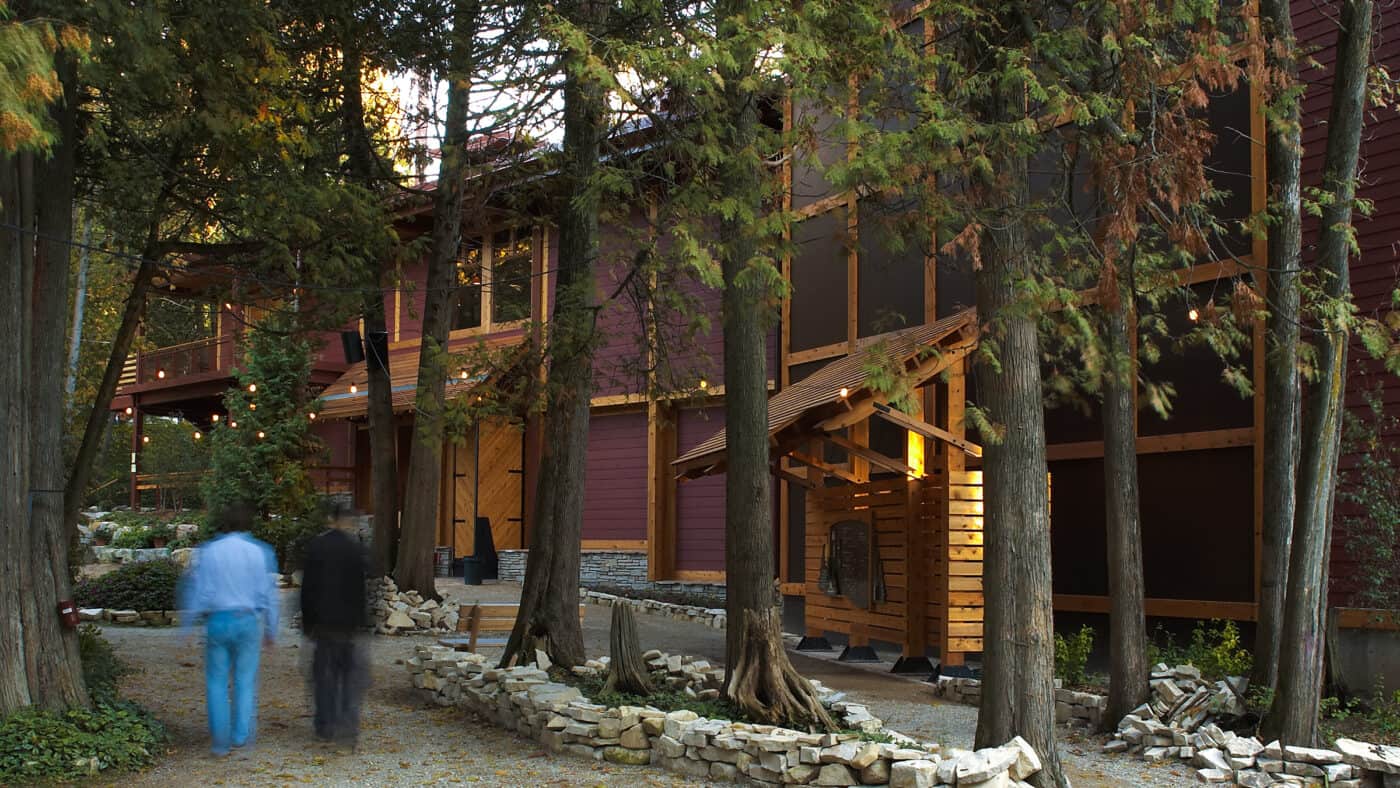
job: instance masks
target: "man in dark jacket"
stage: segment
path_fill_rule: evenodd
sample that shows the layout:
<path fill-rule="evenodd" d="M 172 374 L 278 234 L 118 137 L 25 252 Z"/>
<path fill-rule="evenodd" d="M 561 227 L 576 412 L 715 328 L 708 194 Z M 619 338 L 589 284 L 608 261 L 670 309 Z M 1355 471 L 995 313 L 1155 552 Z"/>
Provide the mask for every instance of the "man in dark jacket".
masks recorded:
<path fill-rule="evenodd" d="M 338 504 L 331 507 L 331 527 L 308 542 L 305 553 L 301 597 L 302 629 L 315 643 L 313 674 L 315 710 L 314 725 L 318 738 L 354 747 L 358 739 L 360 701 L 365 682 L 365 671 L 356 635 L 366 624 L 366 559 L 361 543 L 349 532 L 353 524 L 348 508 Z"/>

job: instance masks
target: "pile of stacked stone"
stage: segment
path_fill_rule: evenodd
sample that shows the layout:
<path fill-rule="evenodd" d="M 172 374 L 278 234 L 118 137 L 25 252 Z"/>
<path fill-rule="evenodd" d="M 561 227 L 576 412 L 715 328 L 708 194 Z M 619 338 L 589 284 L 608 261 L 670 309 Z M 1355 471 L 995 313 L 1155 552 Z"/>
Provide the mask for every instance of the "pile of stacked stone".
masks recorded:
<path fill-rule="evenodd" d="M 455 632 L 459 618 L 459 606 L 446 598 L 441 602 L 430 599 L 425 600 L 415 591 L 400 592 L 392 578 L 384 577 L 369 581 L 367 602 L 374 631 L 380 634 L 423 634 Z"/>
<path fill-rule="evenodd" d="M 580 589 L 581 598 L 587 603 L 609 607 L 616 603 L 620 603 L 632 608 L 637 612 L 666 617 L 671 619 L 695 622 L 711 628 L 722 629 L 726 627 L 726 610 L 722 608 L 707 608 L 699 606 L 676 604 L 647 599 L 634 599 L 586 589 Z"/>
<path fill-rule="evenodd" d="M 1060 687 L 1060 682 L 1056 679 L 1056 721 L 1068 726 L 1092 729 L 1097 728 L 1107 708 L 1107 697 Z M 952 702 L 970 705 L 979 705 L 982 684 L 978 679 L 962 677 L 939 676 L 934 682 L 933 695 Z"/>
<path fill-rule="evenodd" d="M 178 613 L 172 610 L 161 610 L 143 611 L 96 608 L 79 608 L 80 621 L 152 627 L 159 626 L 171 626 L 178 623 Z"/>
<path fill-rule="evenodd" d="M 1244 713 L 1243 695 L 1246 680 L 1236 677 L 1214 682 L 1205 681 L 1197 668 L 1188 665 L 1171 668 L 1159 663 L 1151 673 L 1151 699 L 1127 715 L 1119 724 L 1116 738 L 1104 745 L 1105 752 L 1136 754 L 1148 762 L 1182 760 L 1195 767 L 1199 782 L 1256 787 L 1273 785 L 1328 786 L 1332 788 L 1358 788 L 1382 785 L 1381 773 L 1396 775 L 1385 778 L 1384 787 L 1400 786 L 1400 750 L 1353 742 L 1344 749 L 1338 740 L 1339 751 L 1280 745 L 1277 741 L 1266 744 L 1254 737 L 1245 737 L 1221 728 L 1217 721 L 1235 718 Z M 1396 750 L 1387 762 L 1385 749 Z"/>
<path fill-rule="evenodd" d="M 652 707 L 609 707 L 589 702 L 576 687 L 553 681 L 547 670 L 535 665 L 499 669 L 486 656 L 421 645 L 406 662 L 414 686 L 427 691 L 440 706 L 460 705 L 499 725 L 541 741 L 549 751 L 623 764 L 652 764 L 692 778 L 766 785 L 809 785 L 832 786 L 881 785 L 903 788 L 929 788 L 933 786 L 1019 787 L 1041 767 L 1034 750 L 1019 737 L 1006 746 L 973 752 L 955 751 L 943 757 L 936 746 L 927 746 L 883 727 L 862 705 L 840 701 L 840 695 L 816 684 L 820 696 L 841 725 L 864 733 L 817 734 L 702 717 L 689 710 L 665 712 Z M 688 679 L 687 687 L 711 684 L 718 669 L 701 661 L 648 651 L 648 664 L 663 663 L 667 677 Z M 574 669 L 582 675 L 606 670 L 605 659 Z M 871 733 L 889 741 L 873 741 Z"/>

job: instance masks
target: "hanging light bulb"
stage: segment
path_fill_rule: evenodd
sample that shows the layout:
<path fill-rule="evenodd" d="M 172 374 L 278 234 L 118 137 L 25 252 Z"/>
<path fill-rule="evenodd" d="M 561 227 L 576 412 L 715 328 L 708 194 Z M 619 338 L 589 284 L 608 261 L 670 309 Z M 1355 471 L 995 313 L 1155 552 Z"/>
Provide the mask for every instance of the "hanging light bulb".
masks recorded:
<path fill-rule="evenodd" d="M 247 389 L 249 393 L 255 393 L 257 390 L 257 385 L 254 383 L 250 383 Z"/>
<path fill-rule="evenodd" d="M 358 387 L 356 384 L 352 383 L 350 386 L 350 393 L 354 394 L 358 392 Z"/>
<path fill-rule="evenodd" d="M 202 439 L 202 433 L 196 429 L 193 434 L 193 438 L 197 441 Z"/>
<path fill-rule="evenodd" d="M 129 406 L 125 408 L 125 415 L 129 416 L 133 414 L 133 407 Z"/>
<path fill-rule="evenodd" d="M 230 421 L 230 427 L 236 429 L 238 425 L 236 421 Z"/>
<path fill-rule="evenodd" d="M 167 376 L 163 369 L 157 369 L 157 379 L 163 379 Z"/>
<path fill-rule="evenodd" d="M 1199 312 L 1194 306 L 1188 310 L 1188 319 L 1192 322 L 1197 322 L 1200 316 Z"/>
<path fill-rule="evenodd" d="M 839 391 L 839 396 L 843 399 L 847 397 L 849 393 L 848 388 L 842 387 Z"/>
<path fill-rule="evenodd" d="M 216 413 L 211 416 L 211 418 L 212 422 L 217 423 L 220 419 L 220 415 Z"/>
<path fill-rule="evenodd" d="M 148 436 L 142 436 L 142 443 L 147 445 L 150 441 L 150 437 Z"/>
<path fill-rule="evenodd" d="M 468 373 L 466 369 L 462 369 L 460 372 L 460 377 L 463 381 L 468 379 Z"/>
<path fill-rule="evenodd" d="M 251 410 L 255 410 L 258 408 L 257 407 L 256 403 L 249 403 L 249 409 Z"/>
<path fill-rule="evenodd" d="M 258 431 L 257 435 L 258 439 L 262 440 L 261 439 L 265 438 L 265 433 L 262 431 Z"/>
<path fill-rule="evenodd" d="M 699 388 L 702 390 L 706 390 L 708 387 L 708 381 L 702 377 L 699 382 Z"/>
<path fill-rule="evenodd" d="M 232 306 L 230 302 L 225 302 L 223 307 L 227 310 L 232 310 Z"/>
<path fill-rule="evenodd" d="M 316 419 L 317 415 L 315 412 L 310 412 L 312 413 L 308 413 L 308 418 L 313 421 Z"/>

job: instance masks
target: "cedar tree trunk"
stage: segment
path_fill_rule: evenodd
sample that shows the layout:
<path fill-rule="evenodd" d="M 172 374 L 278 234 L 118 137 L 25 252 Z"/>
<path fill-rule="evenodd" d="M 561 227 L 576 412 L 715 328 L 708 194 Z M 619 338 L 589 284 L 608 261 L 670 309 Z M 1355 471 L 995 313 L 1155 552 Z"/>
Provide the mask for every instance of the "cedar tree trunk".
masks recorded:
<path fill-rule="evenodd" d="M 978 201 L 987 218 L 980 243 L 982 264 L 976 275 L 977 304 L 984 338 L 995 357 L 979 352 L 977 388 L 991 419 L 1003 428 L 999 441 L 989 441 L 984 454 L 985 542 L 984 582 L 986 591 L 983 685 L 975 747 L 998 746 L 1021 734 L 1040 755 L 1044 768 L 1031 779 L 1038 786 L 1066 785 L 1056 748 L 1053 670 L 1053 626 L 1049 502 L 1037 330 L 1034 316 L 1016 286 L 1033 276 L 1024 215 L 1028 201 L 1028 166 L 1025 154 L 1009 145 L 993 174 L 977 186 Z M 983 121 L 1002 126 L 1022 119 L 1024 95 L 1017 80 L 1009 78 L 991 87 L 979 103 Z"/>
<path fill-rule="evenodd" d="M 1372 36 L 1373 3 L 1369 0 L 1342 0 L 1322 187 L 1332 198 L 1322 212 L 1317 266 L 1324 297 L 1317 343 L 1318 378 L 1309 388 L 1305 404 L 1298 469 L 1298 494 L 1279 659 L 1279 673 L 1273 704 L 1262 725 L 1265 733 L 1291 745 L 1314 746 L 1319 739 L 1318 720 L 1323 677 L 1328 563 L 1344 401 L 1351 302 L 1349 264 L 1353 241 L 1350 229 L 1356 182 Z"/>
<path fill-rule="evenodd" d="M 1103 423 L 1105 452 L 1104 462 L 1109 596 L 1110 674 L 1108 705 L 1101 723 L 1108 730 L 1148 696 L 1150 672 L 1147 662 L 1138 474 L 1134 411 L 1135 405 L 1136 365 L 1131 353 L 1132 289 L 1121 288 L 1117 304 L 1104 304 L 1104 329 L 1109 368 L 1104 381 Z"/>
<path fill-rule="evenodd" d="M 62 449 L 65 418 L 64 369 L 65 337 L 61 329 L 65 319 L 76 175 L 76 124 L 75 65 L 69 56 L 59 55 L 56 65 L 67 96 L 51 108 L 59 138 L 47 159 L 36 163 L 37 240 L 33 272 L 32 316 L 19 339 L 30 342 L 30 371 L 26 386 L 29 399 L 29 500 L 27 509 L 28 559 L 22 567 L 24 644 L 29 671 L 31 701 L 37 707 L 56 710 L 89 704 L 82 673 L 76 630 L 64 628 L 57 612 L 59 601 L 71 599 L 68 532 L 64 519 L 64 487 L 66 468 Z"/>
<path fill-rule="evenodd" d="M 554 313 L 548 329 L 548 373 L 543 446 L 520 610 L 500 663 L 504 667 L 520 655 L 532 655 L 538 647 L 556 664 L 569 669 L 586 659 L 578 611 L 583 502 L 593 371 L 592 358 L 596 312 L 595 264 L 599 253 L 599 200 L 595 182 L 606 111 L 606 90 L 587 74 L 588 52 L 569 50 L 564 54 L 564 130 L 558 201 L 558 264 Z M 574 8 L 584 29 L 597 30 L 607 18 L 607 4 L 593 0 L 585 0 Z"/>
<path fill-rule="evenodd" d="M 1297 362 L 1300 312 L 1299 273 L 1301 262 L 1301 126 L 1299 97 L 1293 93 L 1297 78 L 1296 51 L 1289 0 L 1261 0 L 1260 10 L 1265 30 L 1277 48 L 1265 48 L 1269 67 L 1286 80 L 1286 87 L 1267 119 L 1266 155 L 1271 197 L 1266 297 L 1268 302 L 1267 351 L 1265 367 L 1264 486 L 1260 601 L 1250 687 L 1273 687 L 1276 681 L 1290 546 L 1295 514 L 1296 454 L 1298 449 L 1299 377 Z"/>
<path fill-rule="evenodd" d="M 377 358 L 372 337 L 387 330 L 383 292 L 377 288 L 365 294 L 362 315 L 365 333 L 368 431 L 371 460 L 371 478 L 374 522 L 369 565 L 371 577 L 387 576 L 393 569 L 398 535 L 398 478 L 396 429 L 392 404 L 392 387 L 387 358 Z M 375 156 L 365 124 L 362 90 L 363 57 L 353 43 L 354 31 L 350 29 L 345 32 L 341 72 L 342 94 L 342 121 L 350 176 L 363 187 L 378 192 L 374 187 Z M 379 268 L 381 261 L 371 262 L 373 282 L 382 284 Z"/>
<path fill-rule="evenodd" d="M 434 562 L 442 471 L 443 423 L 447 369 L 447 346 L 451 324 L 451 307 L 455 300 L 456 262 L 459 253 L 467 161 L 465 149 L 470 95 L 467 80 L 472 79 L 477 16 L 477 0 L 459 0 L 454 6 L 454 31 L 449 59 L 446 128 L 442 146 L 442 162 L 434 198 L 434 222 L 427 269 L 426 290 L 416 394 L 416 411 L 405 492 L 401 535 L 394 576 L 399 589 L 417 591 L 425 598 L 436 598 Z"/>
<path fill-rule="evenodd" d="M 26 402 L 27 369 L 19 352 L 0 353 L 0 604 L 7 613 L 0 616 L 0 719 L 32 703 L 25 659 L 25 635 L 20 609 L 25 590 L 22 580 L 23 566 L 27 561 L 26 519 L 29 453 Z M 29 295 L 25 285 L 24 257 L 22 249 L 32 238 L 12 228 L 22 227 L 20 161 L 23 155 L 0 152 L 0 335 L 13 338 L 26 335 L 24 318 Z"/>

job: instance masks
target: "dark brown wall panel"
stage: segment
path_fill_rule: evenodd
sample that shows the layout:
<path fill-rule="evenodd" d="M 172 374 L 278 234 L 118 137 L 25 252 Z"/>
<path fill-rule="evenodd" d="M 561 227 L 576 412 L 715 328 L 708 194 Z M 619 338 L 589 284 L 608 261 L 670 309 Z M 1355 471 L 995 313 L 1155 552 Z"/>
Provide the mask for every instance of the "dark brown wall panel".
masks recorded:
<path fill-rule="evenodd" d="M 585 484 L 583 539 L 634 540 L 647 538 L 647 429 L 646 412 L 641 411 L 619 414 L 593 414 L 590 423 Z"/>
<path fill-rule="evenodd" d="M 847 337 L 847 291 L 846 214 L 844 210 L 835 210 L 801 222 L 794 226 L 793 237 L 794 250 L 791 265 L 790 350 L 797 351 L 845 341 Z"/>

